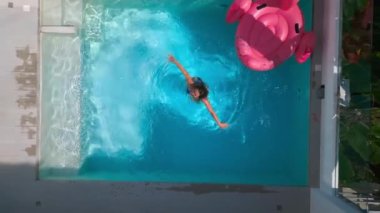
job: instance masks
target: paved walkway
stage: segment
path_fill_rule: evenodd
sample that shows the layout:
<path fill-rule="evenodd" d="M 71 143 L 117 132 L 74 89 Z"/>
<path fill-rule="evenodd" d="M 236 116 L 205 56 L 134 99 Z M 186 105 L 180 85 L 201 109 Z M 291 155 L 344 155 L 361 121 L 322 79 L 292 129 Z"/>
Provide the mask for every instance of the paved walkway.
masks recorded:
<path fill-rule="evenodd" d="M 20 0 L 8 5 L 8 1 L 0 1 L 0 33 L 1 37 L 0 44 L 0 110 L 0 163 L 4 164 L 27 163 L 35 166 L 36 158 L 37 118 L 37 61 L 38 39 L 37 34 L 38 19 L 37 0 Z"/>

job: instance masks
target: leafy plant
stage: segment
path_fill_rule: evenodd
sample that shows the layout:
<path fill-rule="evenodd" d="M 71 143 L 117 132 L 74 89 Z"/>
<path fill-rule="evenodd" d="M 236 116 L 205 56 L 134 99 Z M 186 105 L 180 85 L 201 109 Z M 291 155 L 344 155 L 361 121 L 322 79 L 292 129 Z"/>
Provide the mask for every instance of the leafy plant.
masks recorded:
<path fill-rule="evenodd" d="M 373 8 L 373 0 L 345 0 L 343 12 L 343 32 L 342 47 L 343 51 L 342 72 L 344 78 L 350 79 L 351 87 L 351 91 L 360 97 L 367 97 L 364 101 L 366 104 L 351 103 L 350 108 L 341 108 L 340 119 L 340 142 L 339 146 L 340 150 L 339 156 L 340 168 L 340 183 L 344 185 L 361 181 L 369 182 L 380 181 L 380 108 L 380 76 L 372 75 L 370 66 L 380 59 L 380 52 L 376 52 L 372 50 L 371 43 L 372 32 L 368 29 L 368 23 L 372 22 L 370 13 Z M 380 29 L 379 25 L 373 29 Z"/>
<path fill-rule="evenodd" d="M 375 51 L 373 55 L 377 58 L 380 59 L 380 51 Z"/>
<path fill-rule="evenodd" d="M 355 109 L 356 110 L 348 109 L 342 109 L 340 127 L 340 151 L 339 155 L 340 169 L 340 177 L 341 183 L 346 184 L 359 181 L 376 181 L 380 175 L 373 171 L 372 172 L 372 167 L 380 164 L 380 109 L 376 108 L 368 109 L 363 110 Z"/>
<path fill-rule="evenodd" d="M 371 56 L 371 51 L 370 34 L 367 29 L 369 23 L 370 11 L 373 6 L 372 4 L 372 0 L 347 0 L 344 2 L 343 19 L 343 41 L 342 46 L 345 59 L 350 63 L 358 63 L 360 59 L 367 59 Z"/>
<path fill-rule="evenodd" d="M 343 32 L 348 32 L 352 30 L 352 25 L 355 20 L 356 16 L 357 18 L 358 13 L 362 12 L 364 7 L 368 4 L 368 0 L 346 0 L 344 1 L 343 18 Z"/>

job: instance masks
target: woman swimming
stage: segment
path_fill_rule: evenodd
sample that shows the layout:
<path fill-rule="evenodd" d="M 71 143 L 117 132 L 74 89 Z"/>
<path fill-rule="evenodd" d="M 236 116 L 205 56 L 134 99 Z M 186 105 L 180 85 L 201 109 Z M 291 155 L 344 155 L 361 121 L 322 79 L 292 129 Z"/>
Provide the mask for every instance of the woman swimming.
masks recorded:
<path fill-rule="evenodd" d="M 188 88 L 187 89 L 188 92 L 191 96 L 193 100 L 197 102 L 202 101 L 205 105 L 212 116 L 220 128 L 227 128 L 229 124 L 220 122 L 220 121 L 213 109 L 207 97 L 209 92 L 207 87 L 205 83 L 203 82 L 201 78 L 197 77 L 191 77 L 188 73 L 178 61 L 171 55 L 169 55 L 169 61 L 175 64 L 183 74 L 185 76 Z"/>

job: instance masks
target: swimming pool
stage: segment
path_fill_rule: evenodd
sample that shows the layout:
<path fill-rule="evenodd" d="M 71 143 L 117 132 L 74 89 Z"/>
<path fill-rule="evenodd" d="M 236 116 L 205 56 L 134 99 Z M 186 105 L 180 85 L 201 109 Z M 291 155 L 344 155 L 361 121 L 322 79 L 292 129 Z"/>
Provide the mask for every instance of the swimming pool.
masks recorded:
<path fill-rule="evenodd" d="M 268 72 L 252 72 L 242 66 L 235 53 L 234 40 L 235 25 L 225 24 L 225 14 L 230 1 L 221 0 L 203 1 L 123 1 L 85 0 L 82 5 L 83 15 L 81 35 L 74 41 L 80 43 L 81 65 L 77 74 L 71 74 L 67 71 L 60 73 L 43 73 L 42 110 L 41 157 L 40 178 L 90 179 L 160 182 L 212 183 L 278 185 L 308 185 L 309 96 L 310 62 L 300 65 L 292 58 L 275 70 Z M 219 130 L 203 105 L 192 102 L 186 94 L 185 80 L 176 67 L 167 61 L 168 54 L 173 54 L 192 75 L 199 76 L 207 83 L 210 90 L 209 98 L 220 119 L 229 123 L 230 127 L 225 130 Z M 311 27 L 312 0 L 302 0 L 300 5 L 304 12 L 307 30 Z M 68 113 L 78 120 L 67 122 L 62 126 L 72 126 L 70 130 L 54 127 L 62 123 Z M 56 43 L 55 39 L 45 36 L 46 49 Z M 56 66 L 57 70 L 71 69 L 71 66 Z M 60 51 L 65 54 L 73 56 L 70 51 Z M 44 70 L 52 70 L 51 66 L 46 65 Z M 63 44 L 61 48 L 71 46 Z"/>

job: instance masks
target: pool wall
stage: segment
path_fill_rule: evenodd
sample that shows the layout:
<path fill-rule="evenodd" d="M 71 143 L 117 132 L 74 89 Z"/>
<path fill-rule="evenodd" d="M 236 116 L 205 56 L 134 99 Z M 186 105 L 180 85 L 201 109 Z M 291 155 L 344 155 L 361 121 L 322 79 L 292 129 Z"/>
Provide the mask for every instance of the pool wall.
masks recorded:
<path fill-rule="evenodd" d="M 338 147 L 339 139 L 337 134 L 339 114 L 337 105 L 340 70 L 341 19 L 342 1 L 337 0 L 335 1 L 325 0 L 325 1 L 315 1 L 314 18 L 314 26 L 317 33 L 319 41 L 322 45 L 318 45 L 313 61 L 314 66 L 312 75 L 315 80 L 316 84 L 312 83 L 312 92 L 315 98 L 310 101 L 316 115 L 320 112 L 319 116 L 315 116 L 311 109 L 311 128 L 315 128 L 311 132 L 311 173 L 318 173 L 311 185 L 310 196 L 310 210 L 315 213 L 324 212 L 344 213 L 347 212 L 361 212 L 358 208 L 338 197 L 337 191 L 338 189 Z"/>

